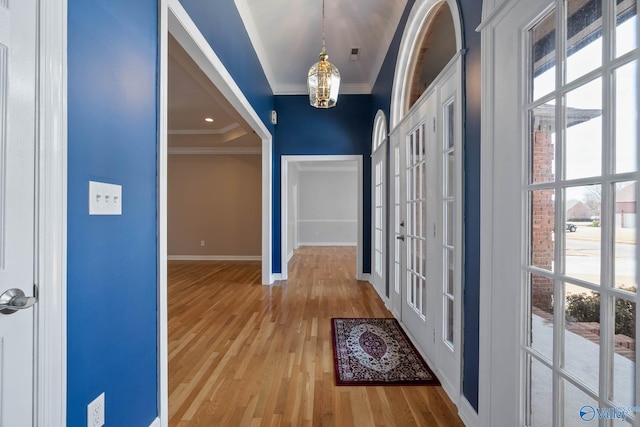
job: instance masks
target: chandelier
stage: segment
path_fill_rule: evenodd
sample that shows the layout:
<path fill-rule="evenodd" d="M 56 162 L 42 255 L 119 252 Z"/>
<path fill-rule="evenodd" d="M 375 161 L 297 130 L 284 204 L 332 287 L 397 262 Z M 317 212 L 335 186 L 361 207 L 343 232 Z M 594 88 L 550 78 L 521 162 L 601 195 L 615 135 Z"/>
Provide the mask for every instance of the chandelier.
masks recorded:
<path fill-rule="evenodd" d="M 338 69 L 328 61 L 328 56 L 325 46 L 325 2 L 322 0 L 322 50 L 319 56 L 320 61 L 312 66 L 309 71 L 307 81 L 310 103 L 313 107 L 320 108 L 330 108 L 336 105 L 340 82 L 340 74 Z"/>

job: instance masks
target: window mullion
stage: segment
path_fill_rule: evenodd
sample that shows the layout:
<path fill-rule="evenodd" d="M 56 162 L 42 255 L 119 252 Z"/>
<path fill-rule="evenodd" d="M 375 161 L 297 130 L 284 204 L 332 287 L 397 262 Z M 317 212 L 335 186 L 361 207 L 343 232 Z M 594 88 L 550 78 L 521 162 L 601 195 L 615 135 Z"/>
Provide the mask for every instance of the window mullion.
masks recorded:
<path fill-rule="evenodd" d="M 555 236 L 561 236 L 564 231 L 562 224 L 565 218 L 565 213 L 563 213 L 564 195 L 560 184 L 565 176 L 564 156 L 565 126 L 566 118 L 564 112 L 564 97 L 560 89 L 564 85 L 566 73 L 566 22 L 567 0 L 557 0 L 556 7 L 556 67 L 555 84 L 556 98 L 555 102 L 556 130 L 555 153 L 556 160 L 555 167 Z M 552 393 L 553 409 L 552 413 L 554 426 L 559 427 L 564 424 L 564 392 L 561 382 L 560 370 L 564 367 L 564 336 L 565 332 L 564 305 L 564 285 L 558 278 L 565 270 L 562 257 L 564 243 L 562 239 L 555 239 L 554 269 L 553 273 L 554 279 L 554 325 L 553 338 L 554 342 L 553 349 L 553 388 Z"/>
<path fill-rule="evenodd" d="M 602 289 L 600 296 L 600 361 L 599 384 L 599 405 L 604 408 L 613 396 L 613 339 L 615 324 L 614 299 L 608 291 L 613 285 L 613 247 L 614 243 L 613 232 L 615 222 L 613 205 L 614 193 L 611 177 L 614 170 L 614 158 L 613 153 L 615 149 L 614 128 L 613 123 L 615 117 L 612 86 L 613 82 L 611 66 L 614 48 L 613 34 L 615 29 L 614 21 L 615 17 L 615 1 L 610 0 L 604 2 L 602 9 L 602 134 L 602 172 L 600 217 L 601 221 L 601 273 L 600 282 Z"/>

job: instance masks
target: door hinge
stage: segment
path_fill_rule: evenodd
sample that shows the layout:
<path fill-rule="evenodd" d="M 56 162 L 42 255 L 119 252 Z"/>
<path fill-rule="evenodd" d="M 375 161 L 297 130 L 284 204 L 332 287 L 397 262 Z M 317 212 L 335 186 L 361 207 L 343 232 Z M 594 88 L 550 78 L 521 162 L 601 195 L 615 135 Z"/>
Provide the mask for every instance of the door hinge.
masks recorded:
<path fill-rule="evenodd" d="M 436 130 L 436 120 L 434 116 L 433 121 L 433 131 L 435 134 Z"/>
<path fill-rule="evenodd" d="M 431 330 L 433 331 L 433 335 L 432 342 L 435 343 L 435 337 L 436 339 L 435 334 L 436 336 L 435 332 L 435 329 Z"/>

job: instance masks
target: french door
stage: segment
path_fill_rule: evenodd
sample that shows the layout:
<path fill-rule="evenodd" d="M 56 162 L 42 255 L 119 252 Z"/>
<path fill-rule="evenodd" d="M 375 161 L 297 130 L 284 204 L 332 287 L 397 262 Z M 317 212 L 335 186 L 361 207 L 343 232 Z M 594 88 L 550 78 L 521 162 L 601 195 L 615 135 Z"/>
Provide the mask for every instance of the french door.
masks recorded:
<path fill-rule="evenodd" d="M 391 304 L 394 314 L 399 317 L 416 344 L 426 356 L 452 399 L 456 403 L 460 388 L 461 318 L 460 309 L 461 267 L 461 237 L 462 223 L 460 197 L 461 186 L 459 70 L 459 57 L 440 76 L 435 87 L 416 104 L 392 134 L 390 186 L 391 190 L 391 259 L 390 266 Z"/>
<path fill-rule="evenodd" d="M 372 268 L 373 282 L 374 287 L 382 299 L 386 301 L 388 298 L 388 291 L 386 287 L 386 240 L 385 236 L 386 224 L 386 144 L 382 144 L 372 155 L 372 162 L 373 184 L 372 188 L 373 216 L 372 226 L 373 240 Z"/>

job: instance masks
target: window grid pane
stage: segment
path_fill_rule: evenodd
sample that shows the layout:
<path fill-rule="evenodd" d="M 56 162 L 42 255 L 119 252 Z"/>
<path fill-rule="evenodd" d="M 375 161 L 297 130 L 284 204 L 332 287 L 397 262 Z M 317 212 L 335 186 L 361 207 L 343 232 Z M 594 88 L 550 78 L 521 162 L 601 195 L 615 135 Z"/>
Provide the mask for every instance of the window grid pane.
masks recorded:
<path fill-rule="evenodd" d="M 637 331 L 624 325 L 636 325 L 635 308 L 638 263 L 637 234 L 635 215 L 637 209 L 635 184 L 638 180 L 638 130 L 637 60 L 629 61 L 637 55 L 637 0 L 557 0 L 553 11 L 535 23 L 529 33 L 529 102 L 536 102 L 523 112 L 529 125 L 527 157 L 528 168 L 523 196 L 527 203 L 528 254 L 526 292 L 528 315 L 524 352 L 529 365 L 522 393 L 526 406 L 522 420 L 528 425 L 563 426 L 584 425 L 583 412 L 592 407 L 596 411 L 610 399 L 617 405 L 635 406 L 636 375 L 635 350 Z M 550 364 L 558 363 L 550 380 L 542 382 L 532 368 L 543 361 Z M 540 236 L 539 212 L 547 210 L 553 224 Z M 546 251 L 551 252 L 552 263 L 543 263 L 541 257 Z M 566 31 L 555 31 L 557 13 Z M 543 395 L 539 393 L 540 383 L 545 383 Z M 557 414 L 556 419 L 536 417 Z M 549 412 L 542 414 L 535 409 L 543 407 Z"/>

